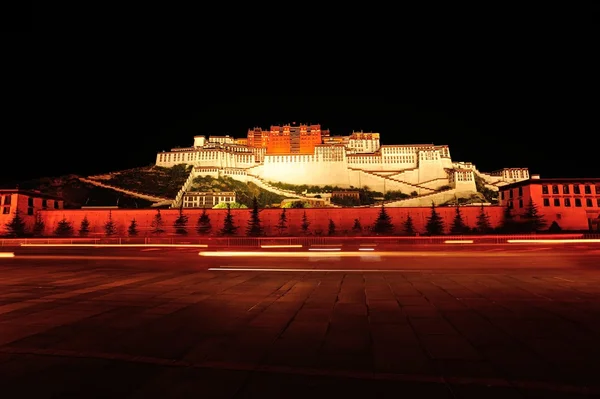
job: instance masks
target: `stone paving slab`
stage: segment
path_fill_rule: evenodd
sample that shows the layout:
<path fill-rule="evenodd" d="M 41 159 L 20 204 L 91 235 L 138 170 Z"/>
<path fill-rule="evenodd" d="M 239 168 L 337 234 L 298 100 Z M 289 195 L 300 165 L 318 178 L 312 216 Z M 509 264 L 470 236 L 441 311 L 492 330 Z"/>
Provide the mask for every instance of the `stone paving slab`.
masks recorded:
<path fill-rule="evenodd" d="M 600 365 L 600 272 L 589 269 L 561 276 L 555 271 L 512 270 L 500 273 L 461 271 L 386 273 L 330 273 L 177 271 L 170 267 L 150 271 L 98 267 L 71 262 L 65 265 L 39 265 L 32 269 L 0 267 L 0 385 L 9 397 L 163 398 L 182 397 L 235 398 L 330 397 L 353 395 L 372 397 L 501 398 L 548 398 L 587 397 L 600 392 L 597 371 Z"/>

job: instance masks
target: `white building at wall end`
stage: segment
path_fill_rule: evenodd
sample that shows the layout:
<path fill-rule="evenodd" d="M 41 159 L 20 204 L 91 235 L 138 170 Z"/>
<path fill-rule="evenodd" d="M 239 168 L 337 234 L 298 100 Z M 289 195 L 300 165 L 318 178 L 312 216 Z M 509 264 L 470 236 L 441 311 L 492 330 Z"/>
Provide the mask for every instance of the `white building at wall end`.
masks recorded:
<path fill-rule="evenodd" d="M 336 186 L 344 188 L 368 186 L 371 190 L 380 191 L 392 190 L 421 195 L 433 193 L 441 187 L 450 186 L 459 191 L 476 191 L 475 176 L 482 178 L 488 188 L 496 190 L 501 185 L 530 178 L 528 168 L 507 168 L 491 173 L 481 173 L 471 162 L 452 162 L 448 145 L 420 144 L 396 145 L 380 145 L 378 133 L 353 132 L 351 136 L 332 136 L 324 139 L 325 143 L 316 145 L 312 154 L 268 154 L 265 147 L 250 147 L 236 143 L 234 138 L 227 136 L 206 137 L 194 136 L 194 147 L 174 148 L 168 152 L 157 153 L 156 166 L 168 167 L 180 164 L 194 165 L 194 175 L 228 176 L 243 181 L 279 182 L 299 185 Z"/>
<path fill-rule="evenodd" d="M 188 191 L 183 196 L 183 208 L 212 208 L 220 203 L 234 203 L 236 200 L 236 196 L 235 192 L 198 192 Z"/>

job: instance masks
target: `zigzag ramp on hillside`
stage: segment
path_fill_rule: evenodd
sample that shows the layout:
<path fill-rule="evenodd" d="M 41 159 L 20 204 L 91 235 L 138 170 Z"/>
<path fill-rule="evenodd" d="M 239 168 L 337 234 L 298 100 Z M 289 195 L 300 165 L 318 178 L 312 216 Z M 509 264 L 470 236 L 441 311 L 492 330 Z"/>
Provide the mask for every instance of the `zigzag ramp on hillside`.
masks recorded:
<path fill-rule="evenodd" d="M 81 177 L 77 178 L 82 182 L 94 185 L 100 187 L 123 193 L 131 196 L 143 199 L 154 202 L 159 202 L 172 201 L 172 199 L 145 194 L 132 191 L 114 186 L 103 183 L 92 179 Z"/>

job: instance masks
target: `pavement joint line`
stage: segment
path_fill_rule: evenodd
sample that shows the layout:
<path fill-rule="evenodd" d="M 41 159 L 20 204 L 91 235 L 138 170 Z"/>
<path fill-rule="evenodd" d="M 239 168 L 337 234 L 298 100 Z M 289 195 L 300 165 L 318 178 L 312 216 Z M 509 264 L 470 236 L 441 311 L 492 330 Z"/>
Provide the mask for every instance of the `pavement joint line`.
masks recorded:
<path fill-rule="evenodd" d="M 164 257 L 147 257 L 125 256 L 97 256 L 89 255 L 91 256 L 75 255 L 48 255 L 42 254 L 40 255 L 23 255 L 15 256 L 15 260 L 117 260 L 121 261 L 125 260 L 148 261 L 164 261 Z"/>
<path fill-rule="evenodd" d="M 372 371 L 317 369 L 313 368 L 257 364 L 238 362 L 208 361 L 197 363 L 173 359 L 145 356 L 128 355 L 116 353 L 71 351 L 67 350 L 28 348 L 5 346 L 0 347 L 0 353 L 9 354 L 47 356 L 73 358 L 90 358 L 148 364 L 169 367 L 183 368 L 214 369 L 237 371 L 249 371 L 282 374 L 348 378 L 367 380 L 380 380 L 445 384 L 471 385 L 475 384 L 490 387 L 505 387 L 531 389 L 537 389 L 570 393 L 589 394 L 600 394 L 600 386 L 586 386 L 586 387 L 540 381 L 510 380 L 503 378 L 484 378 L 428 375 L 424 374 L 406 374 Z"/>

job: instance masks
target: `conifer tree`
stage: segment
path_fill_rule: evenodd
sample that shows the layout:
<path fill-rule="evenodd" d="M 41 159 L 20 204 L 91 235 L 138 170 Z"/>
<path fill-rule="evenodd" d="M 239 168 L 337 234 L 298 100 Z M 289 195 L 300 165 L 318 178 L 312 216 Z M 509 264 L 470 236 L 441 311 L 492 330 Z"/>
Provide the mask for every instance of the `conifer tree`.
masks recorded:
<path fill-rule="evenodd" d="M 104 226 L 105 234 L 107 236 L 112 236 L 116 234 L 117 233 L 116 228 L 116 226 L 112 218 L 112 213 L 113 212 L 109 211 L 108 218 Z"/>
<path fill-rule="evenodd" d="M 467 227 L 463 220 L 461 211 L 457 201 L 457 204 L 455 208 L 455 216 L 452 223 L 450 232 L 452 233 L 450 234 L 465 234 L 467 231 Z"/>
<path fill-rule="evenodd" d="M 5 224 L 6 230 L 6 235 L 9 237 L 13 237 L 17 238 L 26 236 L 27 232 L 26 229 L 26 225 L 24 219 L 20 215 L 18 209 L 14 214 L 13 218 L 9 222 Z"/>
<path fill-rule="evenodd" d="M 183 212 L 181 208 L 180 208 L 178 217 L 177 218 L 174 223 L 175 233 L 179 235 L 186 235 L 188 234 L 187 227 L 188 219 L 189 219 L 187 215 L 183 214 Z"/>
<path fill-rule="evenodd" d="M 157 211 L 151 224 L 152 229 L 151 233 L 158 235 L 163 234 L 165 231 L 163 227 L 164 226 L 164 222 L 159 208 Z"/>
<path fill-rule="evenodd" d="M 304 235 L 308 235 L 309 233 L 310 222 L 308 220 L 306 213 L 306 211 L 304 211 L 302 218 L 301 229 Z"/>
<path fill-rule="evenodd" d="M 525 220 L 525 228 L 530 232 L 538 232 L 542 230 L 547 224 L 545 220 L 543 215 L 540 214 L 538 209 L 532 198 L 530 198 L 527 207 L 523 216 Z"/>
<path fill-rule="evenodd" d="M 132 219 L 130 224 L 128 228 L 128 235 L 132 237 L 134 237 L 138 235 L 137 223 L 135 218 L 133 219 Z"/>
<path fill-rule="evenodd" d="M 352 229 L 355 233 L 360 234 L 362 233 L 362 226 L 359 219 L 357 218 L 355 219 L 354 220 L 354 224 L 352 228 Z"/>
<path fill-rule="evenodd" d="M 246 233 L 249 236 L 263 236 L 263 229 L 261 225 L 260 217 L 259 216 L 259 212 L 258 201 L 255 196 L 252 201 L 252 208 L 250 211 L 250 219 L 249 217 Z"/>
<path fill-rule="evenodd" d="M 336 226 L 333 220 L 331 219 L 329 219 L 328 230 L 328 235 L 330 235 L 331 236 L 336 234 Z"/>
<path fill-rule="evenodd" d="M 69 237 L 73 236 L 73 228 L 71 223 L 63 216 L 63 217 L 57 224 L 57 226 L 54 232 L 56 236 L 63 237 Z"/>
<path fill-rule="evenodd" d="M 34 237 L 39 237 L 43 235 L 45 227 L 45 224 L 39 212 L 37 212 L 35 216 L 35 218 L 32 232 Z"/>
<path fill-rule="evenodd" d="M 288 222 L 285 208 L 282 208 L 281 214 L 280 214 L 278 223 L 276 227 L 279 231 L 279 235 L 283 235 L 284 231 L 288 228 L 287 222 Z"/>
<path fill-rule="evenodd" d="M 492 229 L 490 222 L 490 218 L 488 214 L 486 212 L 483 205 L 481 205 L 480 212 L 478 216 L 477 215 L 476 227 L 478 232 L 484 234 L 489 233 Z"/>
<path fill-rule="evenodd" d="M 89 234 L 90 230 L 90 224 L 88 218 L 87 220 L 87 215 L 85 215 L 80 224 L 79 234 L 81 237 L 85 237 Z"/>
<path fill-rule="evenodd" d="M 378 234 L 391 234 L 395 228 L 391 222 L 392 218 L 388 214 L 382 202 L 382 205 L 380 211 L 372 229 L 372 231 Z"/>
<path fill-rule="evenodd" d="M 198 219 L 196 229 L 197 233 L 201 235 L 205 235 L 209 233 L 212 229 L 210 217 L 207 213 L 205 207 L 202 212 L 202 213 Z"/>
<path fill-rule="evenodd" d="M 517 232 L 517 224 L 512 213 L 511 207 L 507 205 L 504 209 L 502 222 L 500 228 L 503 233 L 507 234 L 511 234 Z"/>
<path fill-rule="evenodd" d="M 410 214 L 408 214 L 406 219 L 403 224 L 404 232 L 405 234 L 410 236 L 414 236 L 416 233 L 414 226 L 413 220 Z"/>
<path fill-rule="evenodd" d="M 431 211 L 431 215 L 427 218 L 426 229 L 427 234 L 432 235 L 442 235 L 443 233 L 444 227 L 442 218 L 436 210 L 435 203 L 432 202 Z"/>
<path fill-rule="evenodd" d="M 233 215 L 231 213 L 231 207 L 229 203 L 227 203 L 227 212 L 224 219 L 223 227 L 221 230 L 221 234 L 224 235 L 234 235 L 236 232 L 238 228 L 234 223 Z"/>

